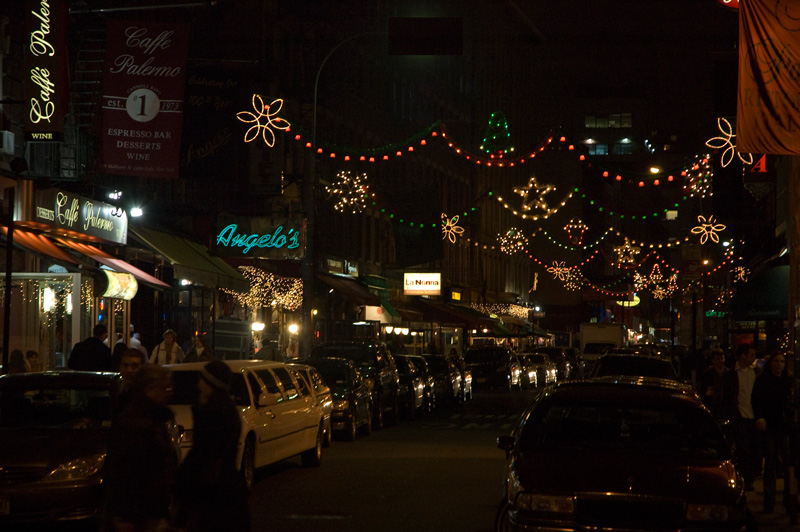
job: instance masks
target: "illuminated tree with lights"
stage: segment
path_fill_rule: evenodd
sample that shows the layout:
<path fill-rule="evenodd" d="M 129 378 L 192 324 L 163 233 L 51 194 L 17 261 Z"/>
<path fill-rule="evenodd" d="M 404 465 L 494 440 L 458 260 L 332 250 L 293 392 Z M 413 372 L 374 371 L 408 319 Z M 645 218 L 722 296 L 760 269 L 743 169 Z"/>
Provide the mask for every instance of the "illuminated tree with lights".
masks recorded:
<path fill-rule="evenodd" d="M 511 143 L 510 134 L 506 117 L 503 112 L 492 112 L 480 149 L 492 157 L 501 157 L 515 150 Z"/>

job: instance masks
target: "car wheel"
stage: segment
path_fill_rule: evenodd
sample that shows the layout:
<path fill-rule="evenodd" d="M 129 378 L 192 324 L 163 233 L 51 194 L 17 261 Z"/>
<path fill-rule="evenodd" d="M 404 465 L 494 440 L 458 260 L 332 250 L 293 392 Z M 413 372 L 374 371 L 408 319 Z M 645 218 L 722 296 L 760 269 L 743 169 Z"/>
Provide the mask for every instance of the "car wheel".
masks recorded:
<path fill-rule="evenodd" d="M 370 435 L 372 431 L 372 408 L 369 406 L 365 422 L 361 425 L 361 431 L 364 436 Z"/>
<path fill-rule="evenodd" d="M 308 450 L 302 453 L 301 457 L 302 465 L 306 467 L 317 467 L 321 465 L 321 459 L 323 443 L 323 437 L 324 429 L 322 425 L 319 425 L 314 448 Z"/>
<path fill-rule="evenodd" d="M 252 437 L 248 437 L 246 441 L 242 456 L 240 471 L 247 491 L 249 492 L 252 487 L 254 481 L 255 467 L 255 449 Z"/>
<path fill-rule="evenodd" d="M 333 437 L 332 434 L 332 429 L 329 424 L 324 431 L 324 435 L 323 444 L 324 447 L 328 447 L 331 445 Z"/>
<path fill-rule="evenodd" d="M 345 435 L 346 441 L 355 441 L 357 436 L 357 415 L 354 411 L 350 422 L 346 429 Z"/>
<path fill-rule="evenodd" d="M 383 406 L 380 398 L 373 404 L 372 415 L 372 426 L 371 424 L 373 430 L 380 430 L 383 426 Z"/>
<path fill-rule="evenodd" d="M 496 514 L 495 521 L 494 532 L 506 532 L 510 531 L 509 518 L 509 510 L 507 501 L 503 500 L 500 505 Z"/>

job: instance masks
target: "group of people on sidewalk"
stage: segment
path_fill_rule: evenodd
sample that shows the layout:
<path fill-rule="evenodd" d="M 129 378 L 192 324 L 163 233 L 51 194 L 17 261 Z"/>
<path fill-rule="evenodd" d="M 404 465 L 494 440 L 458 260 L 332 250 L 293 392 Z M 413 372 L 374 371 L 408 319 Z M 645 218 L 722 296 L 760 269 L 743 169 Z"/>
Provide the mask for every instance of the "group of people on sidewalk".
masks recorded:
<path fill-rule="evenodd" d="M 245 532 L 251 528 L 244 481 L 237 469 L 237 449 L 241 426 L 238 411 L 229 393 L 233 375 L 229 367 L 223 362 L 215 360 L 205 363 L 197 383 L 198 398 L 193 407 L 193 442 L 191 450 L 179 465 L 174 429 L 174 417 L 168 406 L 172 391 L 172 373 L 159 365 L 142 363 L 141 353 L 134 349 L 127 349 L 122 356 L 121 370 L 123 385 L 112 420 L 104 480 L 107 492 L 103 523 L 104 532 L 163 532 L 174 530 L 193 532 L 220 531 Z"/>
<path fill-rule="evenodd" d="M 796 424 L 794 420 L 793 387 L 791 374 L 787 369 L 786 355 L 780 351 L 771 352 L 762 361 L 757 361 L 755 348 L 748 344 L 742 344 L 736 347 L 734 366 L 730 369 L 726 364 L 724 350 L 717 348 L 711 351 L 710 364 L 697 378 L 697 390 L 706 405 L 718 420 L 729 423 L 732 429 L 734 444 L 747 489 L 752 491 L 755 478 L 763 471 L 764 500 L 763 512 L 772 514 L 776 501 L 777 478 L 786 475 L 786 469 L 794 458 L 791 453 L 792 444 L 796 442 Z M 789 505 L 790 485 L 784 482 L 783 505 Z"/>
<path fill-rule="evenodd" d="M 192 343 L 185 352 L 177 342 L 177 333 L 171 329 L 166 329 L 162 335 L 162 341 L 153 350 L 150 356 L 136 333 L 130 338 L 130 345 L 126 345 L 120 337 L 112 348 L 108 344 L 108 328 L 103 324 L 96 324 L 93 329 L 92 336 L 76 344 L 70 354 L 67 365 L 71 369 L 89 371 L 119 371 L 122 354 L 130 349 L 135 349 L 142 354 L 144 362 L 156 365 L 195 362 L 204 362 L 216 359 L 212 349 L 208 344 L 207 334 L 199 334 L 194 337 Z"/>

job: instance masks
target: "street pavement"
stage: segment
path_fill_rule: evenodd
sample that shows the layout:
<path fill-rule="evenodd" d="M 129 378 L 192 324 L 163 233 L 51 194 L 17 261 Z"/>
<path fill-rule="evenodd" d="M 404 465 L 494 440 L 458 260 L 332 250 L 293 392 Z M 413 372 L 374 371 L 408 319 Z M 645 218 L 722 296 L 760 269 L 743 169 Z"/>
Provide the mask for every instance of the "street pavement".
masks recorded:
<path fill-rule="evenodd" d="M 791 518 L 782 502 L 783 479 L 778 479 L 777 484 L 776 491 L 778 495 L 773 513 L 768 514 L 763 512 L 763 485 L 762 478 L 758 477 L 754 483 L 754 491 L 747 491 L 748 505 L 754 515 L 757 525 L 758 532 L 800 532 L 800 524 L 791 524 Z"/>

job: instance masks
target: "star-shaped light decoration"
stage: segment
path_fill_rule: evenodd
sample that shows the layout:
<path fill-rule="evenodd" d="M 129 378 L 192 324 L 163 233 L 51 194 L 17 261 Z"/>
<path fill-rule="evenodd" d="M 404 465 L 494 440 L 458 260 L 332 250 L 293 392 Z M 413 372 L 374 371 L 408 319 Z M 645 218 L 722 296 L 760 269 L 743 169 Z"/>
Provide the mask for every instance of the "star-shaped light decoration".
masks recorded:
<path fill-rule="evenodd" d="M 726 225 L 715 223 L 713 216 L 709 216 L 707 220 L 703 215 L 699 215 L 698 218 L 699 225 L 691 229 L 691 234 L 700 234 L 700 245 L 705 244 L 709 239 L 715 243 L 719 243 L 719 237 L 717 233 L 726 229 Z"/>
<path fill-rule="evenodd" d="M 554 278 L 559 280 L 563 282 L 566 281 L 570 268 L 565 266 L 565 261 L 553 261 L 553 265 L 546 268 L 549 273 L 553 274 Z"/>
<path fill-rule="evenodd" d="M 367 178 L 365 173 L 353 175 L 350 171 L 340 171 L 337 175 L 338 181 L 332 185 L 326 186 L 326 190 L 331 198 L 337 198 L 333 208 L 341 212 L 349 211 L 354 214 L 363 211 L 366 206 L 366 198 L 368 194 L 368 185 L 364 184 Z"/>
<path fill-rule="evenodd" d="M 753 165 L 753 155 L 748 153 L 744 155 L 736 150 L 736 147 L 733 141 L 736 135 L 733 132 L 733 128 L 729 121 L 724 118 L 718 118 L 718 127 L 723 136 L 714 137 L 705 142 L 706 146 L 716 149 L 720 149 L 725 148 L 721 157 L 721 164 L 724 168 L 733 161 L 734 152 L 743 163 Z"/>
<path fill-rule="evenodd" d="M 623 264 L 634 264 L 636 255 L 640 252 L 641 248 L 640 247 L 632 246 L 628 237 L 625 237 L 623 246 L 614 247 L 614 252 L 617 253 L 618 259 L 618 263 Z"/>
<path fill-rule="evenodd" d="M 634 288 L 636 291 L 640 291 L 645 290 L 649 283 L 649 279 L 647 277 L 643 276 L 636 271 L 634 274 Z"/>
<path fill-rule="evenodd" d="M 246 131 L 244 139 L 245 142 L 250 142 L 258 138 L 260 132 L 265 144 L 270 147 L 273 147 L 275 142 L 275 134 L 272 129 L 288 131 L 291 125 L 288 121 L 276 115 L 281 111 L 283 103 L 283 99 L 276 99 L 269 105 L 264 104 L 262 97 L 257 94 L 253 94 L 252 99 L 252 103 L 255 113 L 244 111 L 237 113 L 237 117 L 241 122 L 255 124 Z"/>
<path fill-rule="evenodd" d="M 519 194 L 522 198 L 522 210 L 526 212 L 533 209 L 548 212 L 548 206 L 544 196 L 548 193 L 555 190 L 555 186 L 551 185 L 539 185 L 535 177 L 531 177 L 527 186 L 523 187 L 518 187 L 513 189 L 514 193 Z"/>
<path fill-rule="evenodd" d="M 458 236 L 462 235 L 465 229 L 457 225 L 459 218 L 459 214 L 449 218 L 446 213 L 442 213 L 442 225 L 443 239 L 449 239 L 450 243 L 455 243 Z"/>
<path fill-rule="evenodd" d="M 511 228 L 504 234 L 498 234 L 498 240 L 500 244 L 500 250 L 510 255 L 525 251 L 528 245 L 528 239 L 516 228 Z"/>

